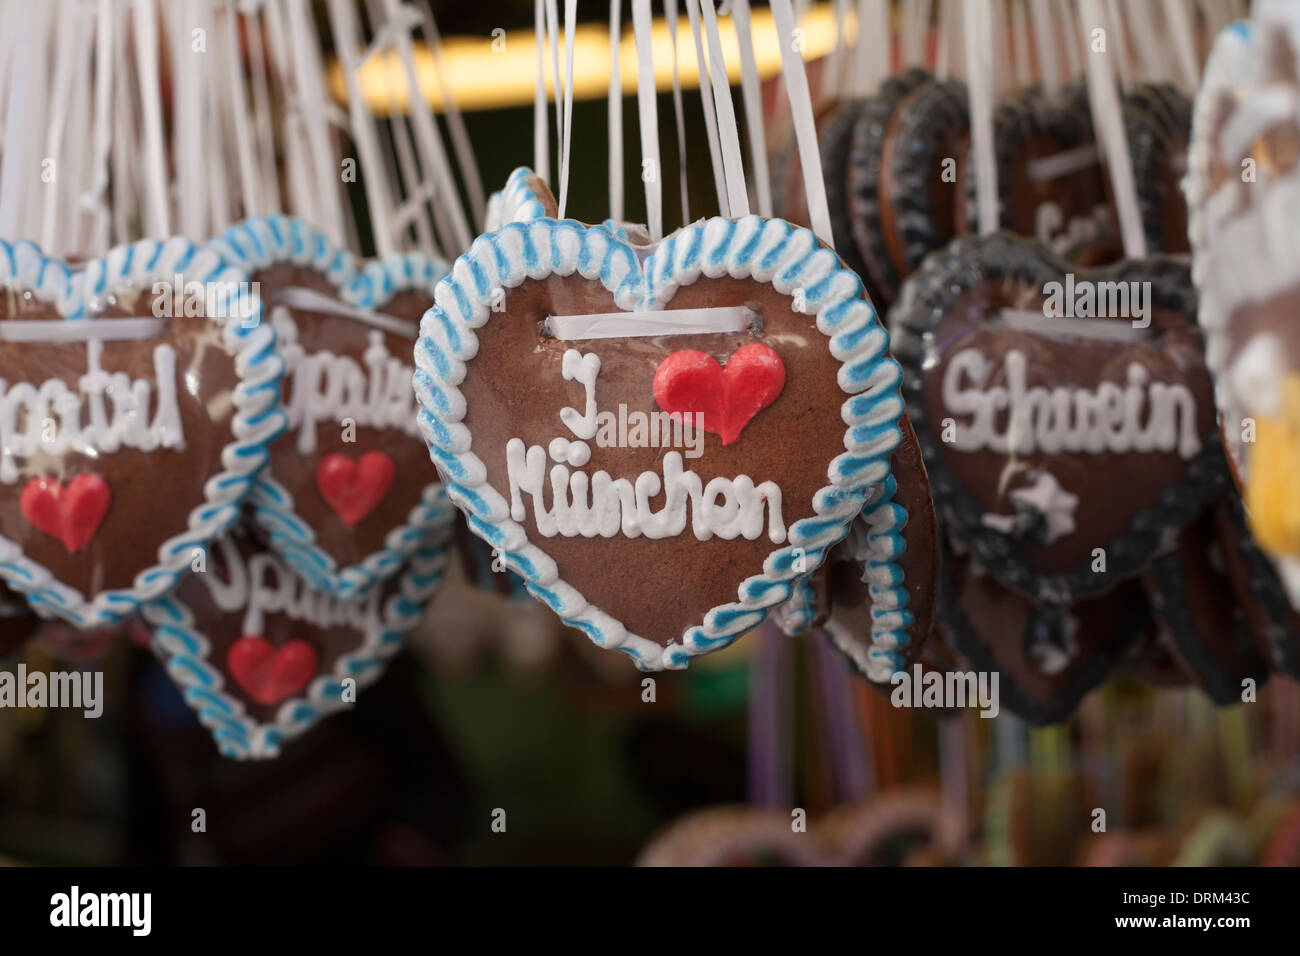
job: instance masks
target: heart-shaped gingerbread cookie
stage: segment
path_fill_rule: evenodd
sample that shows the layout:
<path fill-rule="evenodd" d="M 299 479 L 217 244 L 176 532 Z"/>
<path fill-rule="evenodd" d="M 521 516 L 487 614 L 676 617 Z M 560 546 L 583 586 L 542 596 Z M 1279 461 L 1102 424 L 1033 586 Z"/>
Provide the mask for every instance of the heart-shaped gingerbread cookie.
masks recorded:
<path fill-rule="evenodd" d="M 961 239 L 930 259 L 906 287 L 890 316 L 897 356 L 904 366 L 909 416 L 917 428 L 944 532 L 1005 584 L 1042 603 L 1061 605 L 1105 591 L 1145 566 L 1169 532 L 1190 522 L 1227 483 L 1212 396 L 1185 262 L 1172 258 L 1131 261 L 1077 275 L 1036 243 L 1001 234 L 982 239 Z"/>
<path fill-rule="evenodd" d="M 622 649 L 646 669 L 685 666 L 690 657 L 722 647 L 763 621 L 769 609 L 789 599 L 794 582 L 815 570 L 889 471 L 889 457 L 899 440 L 899 370 L 859 280 L 807 230 L 753 216 L 736 221 L 710 219 L 683 228 L 654 247 L 632 245 L 603 227 L 542 218 L 479 237 L 436 291 L 437 305 L 424 318 L 416 354 L 421 426 L 453 501 L 466 512 L 470 528 L 499 550 L 536 597 L 602 647 Z M 656 374 L 671 376 L 682 352 L 701 352 L 723 367 L 747 345 L 770 348 L 785 371 L 781 393 L 723 441 L 704 414 L 672 416 L 656 402 Z"/>
<path fill-rule="evenodd" d="M 1295 477 L 1300 451 L 1300 350 L 1295 318 L 1300 296 L 1300 246 L 1295 226 L 1300 200 L 1300 12 L 1285 4 L 1260 5 L 1251 21 L 1231 25 L 1216 40 L 1195 105 L 1187 175 L 1183 184 L 1187 197 L 1194 280 L 1200 293 L 1200 321 L 1206 335 L 1208 364 L 1214 373 L 1223 434 L 1255 539 L 1276 564 L 1293 607 L 1300 608 L 1300 495 Z"/>
<path fill-rule="evenodd" d="M 314 589 L 272 551 L 266 550 L 242 527 L 212 544 L 203 568 L 187 578 L 174 594 L 144 606 L 141 613 L 152 630 L 151 646 L 225 756 L 241 759 L 277 757 L 283 742 L 309 728 L 321 718 L 356 702 L 356 692 L 378 679 L 388 659 L 401 647 L 405 634 L 418 623 L 443 577 L 453 509 L 440 497 L 440 526 L 428 531 L 398 577 L 370 590 L 360 601 L 345 601 Z"/>
<path fill-rule="evenodd" d="M 351 601 L 362 597 L 375 583 L 396 575 L 440 511 L 438 483 L 417 431 L 410 356 L 419 318 L 433 302 L 432 291 L 447 269 L 438 259 L 413 254 L 374 263 L 357 272 L 350 256 L 302 220 L 276 216 L 244 221 L 210 243 L 210 248 L 247 271 L 259 286 L 286 370 L 281 392 L 290 427 L 271 447 L 269 465 L 253 490 L 254 518 L 274 549 L 315 587 Z"/>
<path fill-rule="evenodd" d="M 931 633 L 936 590 L 938 542 L 936 517 L 917 439 L 909 421 L 902 422 L 902 441 L 893 454 L 891 478 L 854 524 L 847 538 L 832 551 L 827 568 L 829 613 L 823 627 L 832 644 L 849 657 L 859 672 L 875 684 L 885 686 L 896 672 L 907 670 L 919 657 Z M 882 618 L 892 619 L 884 641 L 876 639 L 876 622 Z M 902 571 L 901 579 L 895 575 L 894 567 Z"/>
<path fill-rule="evenodd" d="M 185 239 L 136 241 L 73 269 L 46 257 L 32 243 L 0 244 L 0 460 L 0 576 L 42 615 L 55 615 L 84 628 L 106 627 L 132 613 L 140 603 L 167 593 L 190 568 L 195 553 L 238 520 L 241 504 L 268 455 L 267 446 L 285 427 L 275 385 L 283 371 L 261 303 L 246 274 Z"/>

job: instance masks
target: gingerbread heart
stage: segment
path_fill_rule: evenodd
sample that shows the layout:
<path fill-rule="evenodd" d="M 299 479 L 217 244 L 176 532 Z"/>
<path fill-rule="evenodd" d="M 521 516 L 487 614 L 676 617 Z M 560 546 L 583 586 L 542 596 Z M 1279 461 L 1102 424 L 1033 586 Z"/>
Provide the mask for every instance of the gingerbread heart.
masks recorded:
<path fill-rule="evenodd" d="M 1211 699 L 1222 706 L 1243 701 L 1243 681 L 1250 679 L 1261 685 L 1268 677 L 1267 660 L 1259 651 L 1272 629 L 1288 629 L 1288 618 L 1274 619 L 1268 608 L 1257 604 L 1249 592 L 1249 581 L 1243 574 L 1240 529 L 1228 501 L 1220 499 L 1182 531 L 1176 548 L 1158 558 L 1143 577 L 1154 609 L 1169 637 L 1174 653 Z"/>
<path fill-rule="evenodd" d="M 1062 259 L 1092 266 L 1112 261 L 1122 254 L 1113 211 L 1092 128 L 1086 89 L 1082 84 L 1071 84 L 1051 98 L 1038 86 L 1023 89 L 997 107 L 992 121 L 998 176 L 1000 229 L 1037 239 Z M 973 161 L 968 150 L 957 173 L 962 187 L 957 196 L 956 227 L 960 234 L 978 233 L 978 209 Z"/>
<path fill-rule="evenodd" d="M 1036 726 L 1066 719 L 1086 694 L 1107 678 L 1133 645 L 1152 630 L 1150 611 L 1141 588 L 1134 579 L 1122 582 L 1109 593 L 1063 606 L 1040 605 L 1001 585 L 993 575 L 964 558 L 945 553 L 940 581 L 939 613 L 947 641 L 975 671 L 997 672 L 1001 705 Z"/>
<path fill-rule="evenodd" d="M 352 602 L 315 590 L 275 553 L 264 548 L 243 526 L 212 544 L 202 568 L 188 577 L 173 594 L 144 606 L 141 613 L 152 631 L 151 646 L 225 756 L 239 759 L 276 757 L 285 741 L 306 730 L 327 715 L 352 705 L 356 692 L 378 679 L 390 657 L 402 646 L 404 635 L 421 621 L 426 605 L 440 585 L 446 563 L 453 510 L 443 497 L 437 499 L 440 522 L 429 530 L 399 575 Z"/>
<path fill-rule="evenodd" d="M 722 806 L 694 812 L 676 821 L 640 852 L 637 866 L 893 866 L 951 862 L 959 856 L 963 824 L 934 791 L 919 787 L 900 788 L 867 801 L 844 804 L 813 824 L 807 832 L 793 832 L 788 812 L 757 807 Z"/>
<path fill-rule="evenodd" d="M 884 81 L 878 94 L 865 100 L 853 126 L 844 169 L 826 168 L 826 146 L 823 155 L 829 196 L 840 176 L 844 178 L 847 199 L 842 208 L 831 205 L 832 222 L 836 225 L 837 248 L 843 248 L 842 230 L 846 223 L 862 267 L 861 275 L 877 308 L 883 311 L 893 304 L 901 281 L 900 273 L 890 256 L 882 221 L 888 197 L 883 191 L 882 168 L 886 138 L 897 131 L 892 121 L 899 106 L 917 87 L 933 79 L 925 70 L 914 68 Z"/>
<path fill-rule="evenodd" d="M 1220 34 L 1206 68 L 1205 80 L 1195 102 L 1186 189 L 1194 277 L 1200 296 L 1200 321 L 1207 339 L 1207 361 L 1214 374 L 1223 435 L 1244 498 L 1254 538 L 1276 563 L 1292 605 L 1300 609 L 1300 498 L 1294 476 L 1300 449 L 1300 343 L 1296 338 L 1294 319 L 1300 296 L 1295 220 L 1300 204 L 1300 80 L 1297 76 L 1300 16 L 1285 4 L 1260 6 L 1253 20 L 1236 24 Z"/>
<path fill-rule="evenodd" d="M 470 528 L 498 550 L 536 597 L 603 647 L 623 650 L 645 668 L 684 667 L 690 657 L 727 645 L 791 596 L 793 582 L 815 570 L 889 471 L 889 456 L 899 439 L 898 368 L 886 351 L 887 340 L 854 275 L 808 231 L 750 216 L 735 222 L 715 218 L 686 226 L 653 248 L 635 247 L 604 228 L 542 218 L 479 237 L 436 291 L 437 305 L 424 318 L 416 354 L 421 427 L 453 501 L 466 512 Z M 672 353 L 694 349 L 722 364 L 750 344 L 766 345 L 779 356 L 787 377 L 781 395 L 755 415 L 732 444 L 661 409 L 654 397 L 654 373 Z"/>
<path fill-rule="evenodd" d="M 1126 94 L 1123 101 L 1123 119 L 1133 165 L 1139 205 L 1148 251 L 1180 254 L 1190 252 L 1188 234 L 1188 208 L 1181 184 L 1188 167 L 1192 104 L 1182 93 L 1169 84 L 1139 84 Z"/>
<path fill-rule="evenodd" d="M 1185 264 L 1176 259 L 1152 259 L 1076 274 L 1035 243 L 1001 234 L 983 239 L 958 239 L 913 277 L 890 316 L 897 356 L 904 366 L 909 415 L 916 425 L 945 534 L 1004 584 L 1043 604 L 1063 605 L 1105 591 L 1146 565 L 1168 532 L 1192 521 L 1227 484 L 1207 373 Z"/>
<path fill-rule="evenodd" d="M 0 305 L 0 576 L 42 615 L 56 615 L 81 628 L 104 628 L 131 614 L 140 603 L 167 593 L 190 568 L 194 554 L 238 520 L 241 504 L 267 457 L 267 446 L 286 426 L 274 386 L 283 371 L 261 303 L 246 274 L 183 239 L 141 240 L 73 269 L 46 257 L 32 243 L 0 244 L 0 282 L 10 291 Z"/>
<path fill-rule="evenodd" d="M 350 256 L 305 222 L 280 215 L 243 221 L 209 244 L 225 261 L 239 264 L 260 286 L 268 320 L 278 333 L 278 349 L 287 367 L 281 388 L 290 427 L 271 447 L 269 465 L 253 491 L 254 519 L 274 549 L 315 587 L 349 600 L 360 599 L 373 585 L 398 573 L 440 511 L 438 484 L 417 431 L 410 356 L 419 318 L 433 302 L 433 288 L 446 271 L 445 263 L 416 253 L 356 269 Z"/>
<path fill-rule="evenodd" d="M 886 686 L 895 672 L 908 670 L 921 656 L 931 635 L 938 563 L 937 523 L 929 485 L 917 439 L 909 421 L 902 422 L 902 441 L 893 454 L 891 479 L 854 524 L 847 538 L 833 550 L 828 563 L 829 613 L 823 627 L 832 644 L 847 655 L 861 674 L 877 685 Z M 881 614 L 895 617 L 895 625 L 884 642 L 876 641 L 873 624 Z M 890 576 L 893 561 L 902 571 L 901 583 Z"/>

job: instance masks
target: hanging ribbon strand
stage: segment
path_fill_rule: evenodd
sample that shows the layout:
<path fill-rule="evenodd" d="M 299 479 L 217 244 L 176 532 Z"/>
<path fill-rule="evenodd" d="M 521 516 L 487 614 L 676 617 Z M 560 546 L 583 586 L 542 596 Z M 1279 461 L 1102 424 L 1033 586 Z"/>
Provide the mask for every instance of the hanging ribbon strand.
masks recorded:
<path fill-rule="evenodd" d="M 672 85 L 678 151 L 680 196 L 683 226 L 690 222 L 687 169 L 686 162 L 686 142 L 683 101 L 679 70 L 678 33 L 678 15 L 677 0 L 665 0 L 665 17 L 671 45 Z"/>
<path fill-rule="evenodd" d="M 822 174 L 815 122 L 805 68 L 801 54 L 797 52 L 794 16 L 790 0 L 772 0 L 771 6 L 779 40 L 785 86 L 793 118 L 798 152 L 803 172 L 808 210 L 813 231 L 829 249 L 834 247 L 824 180 Z"/>
<path fill-rule="evenodd" d="M 760 215 L 769 218 L 774 215 L 767 155 L 760 82 L 753 44 L 749 0 L 732 0 L 732 15 L 740 50 L 742 90 L 754 183 Z"/>
<path fill-rule="evenodd" d="M 560 193 L 558 205 L 558 219 L 564 219 L 566 215 L 570 168 L 573 95 L 574 55 L 576 24 L 576 0 L 566 0 L 565 9 L 565 57 L 563 131 L 563 144 L 561 158 L 561 174 Z"/>
<path fill-rule="evenodd" d="M 611 62 L 608 101 L 609 159 L 609 217 L 618 223 L 624 220 L 622 80 L 620 65 L 621 23 L 621 0 L 610 0 L 609 34 Z M 642 55 L 638 45 L 638 56 Z"/>
<path fill-rule="evenodd" d="M 712 82 L 720 137 L 720 142 L 730 218 L 738 218 L 749 215 L 749 203 L 739 139 L 739 134 L 728 79 L 727 67 L 722 55 L 720 37 L 713 0 L 703 0 L 702 12 L 708 46 L 710 78 Z M 687 0 L 693 3 L 698 0 Z"/>
<path fill-rule="evenodd" d="M 1143 230 L 1132 162 L 1123 121 L 1121 104 L 1108 54 L 1084 51 L 1089 98 L 1098 137 L 1104 150 L 1117 208 L 1122 242 L 1126 258 L 1144 258 L 1147 253 L 1145 234 Z M 1107 22 L 1099 0 L 1079 0 L 1079 23 L 1084 37 L 1090 37 L 1094 28 L 1106 29 Z"/>
<path fill-rule="evenodd" d="M 534 95 L 534 148 L 533 169 L 542 180 L 550 183 L 549 152 L 549 121 L 547 115 L 547 102 L 545 72 L 546 22 L 544 8 L 544 0 L 535 0 L 534 9 L 535 42 L 536 50 L 536 79 Z"/>
<path fill-rule="evenodd" d="M 712 93 L 712 85 L 708 78 L 708 67 L 704 52 L 699 13 L 699 0 L 686 0 L 686 7 L 694 42 L 700 93 L 706 128 L 706 137 L 708 144 L 720 214 L 724 217 L 730 216 L 720 145 L 718 141 L 718 129 Z"/>
<path fill-rule="evenodd" d="M 997 165 L 993 127 L 994 93 L 996 61 L 994 47 L 992 0 L 967 0 L 964 11 L 966 16 L 964 35 L 966 60 L 969 65 L 967 84 L 970 103 L 971 134 L 975 168 L 978 221 L 980 235 L 989 235 L 997 231 L 999 224 Z"/>
<path fill-rule="evenodd" d="M 659 241 L 663 237 L 662 196 L 662 180 L 658 131 L 657 99 L 652 48 L 652 20 L 649 0 L 633 0 L 632 6 L 634 34 L 638 58 L 638 107 L 641 148 L 641 176 L 645 188 L 647 228 L 653 241 Z"/>

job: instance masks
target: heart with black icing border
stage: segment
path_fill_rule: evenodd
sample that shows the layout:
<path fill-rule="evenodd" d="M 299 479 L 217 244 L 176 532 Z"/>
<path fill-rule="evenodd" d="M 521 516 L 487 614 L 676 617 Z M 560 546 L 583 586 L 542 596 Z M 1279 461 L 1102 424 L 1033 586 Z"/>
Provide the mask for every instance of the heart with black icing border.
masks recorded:
<path fill-rule="evenodd" d="M 652 249 L 634 247 L 610 231 L 569 220 L 537 219 L 479 237 L 436 291 L 437 306 L 425 316 L 416 353 L 421 426 L 452 500 L 465 511 L 472 530 L 494 546 L 540 600 L 603 647 L 621 649 L 646 669 L 685 666 L 690 657 L 724 646 L 762 621 L 770 608 L 790 598 L 791 582 L 815 569 L 889 470 L 889 456 L 898 440 L 898 368 L 887 352 L 887 338 L 861 293 L 861 282 L 806 230 L 752 216 L 735 222 L 713 218 L 681 229 Z M 546 457 L 542 464 L 634 481 L 674 457 L 702 480 L 774 482 L 780 490 L 785 533 L 774 540 L 770 497 L 760 510 L 765 522 L 757 538 L 700 538 L 701 524 L 667 537 L 625 536 L 617 523 L 601 532 L 541 535 L 532 497 L 520 493 L 514 509 L 506 453 L 512 439 L 544 456 L 557 437 L 574 446 L 560 409 L 584 405 L 585 386 L 564 376 L 565 352 L 599 356 L 596 405 L 612 414 L 663 414 L 654 401 L 652 379 L 661 362 L 673 352 L 696 348 L 722 363 L 744 344 L 770 345 L 783 361 L 787 381 L 779 397 L 750 421 L 734 445 L 706 432 L 701 458 L 689 458 L 655 447 L 604 447 L 596 440 L 567 466 Z M 740 306 L 754 310 L 761 320 L 743 332 L 560 341 L 544 331 L 548 317 Z M 646 502 L 655 513 L 664 507 L 658 492 Z M 544 492 L 543 509 L 555 504 Z"/>
<path fill-rule="evenodd" d="M 1261 684 L 1268 679 L 1268 665 L 1294 654 L 1297 639 L 1296 618 L 1286 601 L 1279 582 L 1249 539 L 1238 504 L 1225 496 L 1212 504 L 1180 534 L 1177 547 L 1157 558 L 1142 578 L 1153 607 L 1179 660 L 1211 699 L 1221 705 L 1241 703 L 1245 679 Z"/>
<path fill-rule="evenodd" d="M 432 289 L 446 273 L 446 265 L 432 256 L 409 254 L 357 267 L 351 256 L 306 222 L 282 215 L 245 220 L 208 244 L 224 259 L 245 269 L 260 288 L 268 322 L 277 330 L 277 349 L 286 366 L 281 398 L 290 422 L 287 431 L 271 445 L 269 464 L 253 490 L 253 517 L 272 547 L 317 588 L 348 600 L 361 599 L 371 587 L 398 572 L 438 513 L 438 483 L 415 426 L 416 408 L 409 384 L 414 370 L 410 358 L 418 320 L 433 302 Z M 358 316 L 372 316 L 383 325 L 369 324 Z"/>
<path fill-rule="evenodd" d="M 1071 267 L 1052 258 L 1041 245 L 1001 234 L 986 238 L 956 240 L 912 278 L 890 316 L 910 417 L 916 426 L 945 533 L 1006 585 L 1044 603 L 1062 604 L 1104 591 L 1145 566 L 1169 531 L 1189 523 L 1225 487 L 1226 475 L 1186 262 L 1171 258 L 1128 261 L 1068 278 Z M 1108 341 L 1092 329 L 1049 327 L 1047 296 L 1070 297 L 1071 281 L 1077 297 L 1088 282 L 1095 295 L 1107 283 L 1143 283 L 1124 287 L 1133 295 L 1146 295 L 1148 326 L 1135 341 Z M 1111 333 L 1127 334 L 1132 319 L 1074 317 L 1075 323 L 1113 323 Z M 1010 404 L 1019 408 L 1015 433 L 1010 430 Z M 1101 426 L 1102 409 L 1119 424 Z M 1015 376 L 1023 382 L 1020 392 L 1007 388 Z"/>
<path fill-rule="evenodd" d="M 11 408 L 0 487 L 0 576 L 42 615 L 56 615 L 84 629 L 105 627 L 132 613 L 140 603 L 169 591 L 190 569 L 195 553 L 239 519 L 240 506 L 267 457 L 266 445 L 285 427 L 274 386 L 283 368 L 247 275 L 184 239 L 140 240 L 75 268 L 46 257 L 33 243 L 0 244 L 0 280 L 9 292 L 0 298 L 7 333 L 0 338 L 0 402 Z M 148 338 L 114 336 L 120 317 L 161 322 L 159 333 Z M 51 341 L 74 323 L 85 329 L 103 329 L 105 338 Z M 32 341 L 13 340 L 36 327 L 21 327 L 30 320 L 54 323 Z"/>
<path fill-rule="evenodd" d="M 453 509 L 440 494 L 437 523 L 428 528 L 400 574 L 369 591 L 361 601 L 345 601 L 314 589 L 273 552 L 263 549 L 243 525 L 210 546 L 203 569 L 187 578 L 173 594 L 143 606 L 142 614 L 152 633 L 150 645 L 224 756 L 243 760 L 278 757 L 282 744 L 333 712 L 351 707 L 358 691 L 376 681 L 411 629 L 420 622 L 444 575 Z"/>
<path fill-rule="evenodd" d="M 1119 583 L 1112 591 L 1065 606 L 1042 606 L 1003 586 L 993 576 L 966 558 L 960 558 L 945 552 L 940 582 L 939 612 L 945 637 L 972 671 L 998 673 L 998 700 L 1011 712 L 1038 726 L 1058 722 L 1070 716 L 1081 699 L 1108 677 L 1134 644 L 1152 630 L 1151 616 L 1140 585 L 1132 579 Z"/>

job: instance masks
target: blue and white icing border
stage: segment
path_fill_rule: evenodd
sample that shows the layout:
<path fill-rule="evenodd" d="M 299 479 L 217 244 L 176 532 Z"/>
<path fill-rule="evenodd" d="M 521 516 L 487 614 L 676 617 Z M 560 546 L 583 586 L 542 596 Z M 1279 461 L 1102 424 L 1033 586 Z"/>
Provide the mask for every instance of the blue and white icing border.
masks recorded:
<path fill-rule="evenodd" d="M 191 569 L 192 554 L 228 530 L 239 519 L 241 505 L 269 456 L 268 445 L 286 428 L 286 417 L 279 404 L 279 382 L 284 370 L 269 323 L 262 323 L 260 298 L 250 295 L 251 312 L 235 321 L 213 318 L 220 325 L 222 345 L 231 354 L 236 383 L 232 391 L 231 439 L 220 455 L 221 469 L 203 481 L 204 499 L 159 549 L 157 563 L 139 571 L 130 588 L 108 590 L 87 596 L 59 581 L 52 571 L 26 557 L 20 543 L 0 535 L 0 577 L 42 616 L 56 616 L 82 628 L 101 628 L 123 620 L 145 603 L 170 592 Z M 247 284 L 247 274 L 181 237 L 162 240 L 146 239 L 118 247 L 76 269 L 44 255 L 32 242 L 0 243 L 0 285 L 32 291 L 41 300 L 53 303 L 67 321 L 90 321 L 109 295 L 149 290 L 155 281 L 172 282 L 176 274 L 203 284 Z"/>
<path fill-rule="evenodd" d="M 871 608 L 872 633 L 868 644 L 833 618 L 827 621 L 825 629 L 833 644 L 851 659 L 857 668 L 872 682 L 885 683 L 904 666 L 903 649 L 909 641 L 908 633 L 915 620 L 899 562 L 907 547 L 902 533 L 908 519 L 907 510 L 894 500 L 897 492 L 896 479 L 891 475 L 869 501 L 844 544 L 850 551 L 849 558 L 863 566 L 862 581 L 867 584 Z"/>
<path fill-rule="evenodd" d="M 143 606 L 142 615 L 152 629 L 151 646 L 203 726 L 210 730 L 222 756 L 234 759 L 267 759 L 277 757 L 284 742 L 310 728 L 325 716 L 353 706 L 344 700 L 344 680 L 353 679 L 358 691 L 378 680 L 388 661 L 402 646 L 406 635 L 423 619 L 428 604 L 444 579 L 453 512 L 445 496 L 439 494 L 437 523 L 423 538 L 382 609 L 383 627 L 365 635 L 360 647 L 338 658 L 331 673 L 314 678 L 301 695 L 288 699 L 277 708 L 273 722 L 262 723 L 249 716 L 241 699 L 228 692 L 222 668 L 211 660 L 211 645 L 190 609 L 175 594 Z"/>
<path fill-rule="evenodd" d="M 359 270 L 353 257 L 304 220 L 277 215 L 246 220 L 229 229 L 209 244 L 226 261 L 236 263 L 251 274 L 278 264 L 300 265 L 320 272 L 335 288 L 342 303 L 361 309 L 378 311 L 395 296 L 408 290 L 433 296 L 436 285 L 449 272 L 444 260 L 413 252 L 367 263 Z M 271 546 L 315 588 L 347 601 L 361 600 L 370 588 L 398 573 L 419 545 L 423 535 L 441 519 L 439 483 L 429 482 L 403 524 L 392 529 L 384 536 L 384 546 L 354 565 L 342 566 L 317 543 L 315 530 L 298 515 L 293 497 L 268 468 L 257 482 L 251 498 L 254 520 L 268 533 Z"/>
<path fill-rule="evenodd" d="M 888 352 L 888 336 L 863 293 L 861 282 L 810 230 L 750 215 L 736 221 L 719 218 L 698 221 L 667 237 L 641 265 L 633 248 L 602 227 L 549 219 L 505 225 L 499 232 L 478 237 L 437 289 L 434 307 L 424 315 L 416 351 L 415 389 L 421 405 L 420 425 L 453 502 L 465 512 L 470 529 L 502 552 L 505 562 L 522 577 L 531 593 L 599 646 L 628 653 L 643 670 L 686 667 L 691 657 L 720 649 L 765 620 L 770 609 L 790 599 L 795 582 L 821 565 L 829 548 L 844 537 L 872 491 L 890 477 L 890 456 L 901 440 L 901 369 Z M 712 608 L 702 621 L 666 646 L 627 631 L 621 623 L 588 602 L 576 588 L 560 578 L 555 563 L 511 517 L 509 503 L 488 483 L 486 466 L 472 449 L 472 435 L 463 423 L 467 401 L 459 388 L 479 347 L 475 331 L 491 320 L 493 297 L 530 279 L 577 274 L 604 285 L 622 310 L 661 309 L 678 289 L 703 276 L 750 278 L 790 296 L 803 289 L 797 310 L 813 317 L 838 362 L 837 384 L 850 396 L 841 407 L 846 451 L 829 463 L 827 484 L 812 497 L 813 516 L 791 524 L 786 545 L 770 552 L 761 572 L 739 583 L 737 601 Z M 875 641 L 900 647 L 907 635 L 884 613 L 876 622 Z M 902 572 L 895 563 L 889 576 L 901 581 Z"/>
<path fill-rule="evenodd" d="M 503 189 L 490 195 L 487 202 L 484 221 L 485 232 L 498 232 L 503 226 L 513 222 L 526 222 L 547 216 L 547 204 L 533 187 L 534 173 L 526 167 L 517 167 L 509 176 Z"/>

